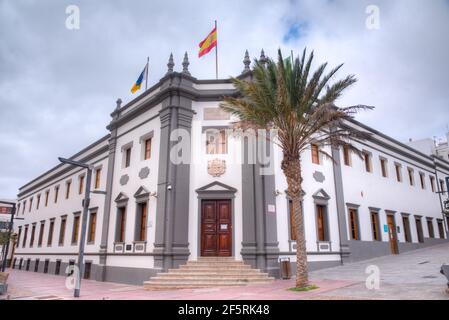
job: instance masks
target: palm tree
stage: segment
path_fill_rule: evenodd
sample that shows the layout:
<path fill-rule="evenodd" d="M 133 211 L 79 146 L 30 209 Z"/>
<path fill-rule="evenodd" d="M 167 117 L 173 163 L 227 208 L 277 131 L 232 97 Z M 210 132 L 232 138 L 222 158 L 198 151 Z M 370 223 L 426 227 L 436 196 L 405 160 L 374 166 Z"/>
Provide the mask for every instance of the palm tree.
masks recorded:
<path fill-rule="evenodd" d="M 279 48 L 277 63 L 270 59 L 265 62 L 256 60 L 251 81 L 240 80 L 236 78 L 230 78 L 239 92 L 239 97 L 228 97 L 220 104 L 221 108 L 240 118 L 236 125 L 241 128 L 262 129 L 277 129 L 277 137 L 271 141 L 278 144 L 283 153 L 281 168 L 286 178 L 288 186 L 287 192 L 292 201 L 296 234 L 297 252 L 296 288 L 304 288 L 308 286 L 307 259 L 304 226 L 304 217 L 301 204 L 303 196 L 302 187 L 301 155 L 312 143 L 320 145 L 320 153 L 332 159 L 332 156 L 323 149 L 325 145 L 337 148 L 344 146 L 356 151 L 360 156 L 360 151 L 351 144 L 351 138 L 365 139 L 367 134 L 347 126 L 342 125 L 352 119 L 354 114 L 361 109 L 371 109 L 372 107 L 361 105 L 339 108 L 334 103 L 342 94 L 344 90 L 356 83 L 356 76 L 350 75 L 329 85 L 333 77 L 342 66 L 341 64 L 325 75 L 326 63 L 322 64 L 312 75 L 311 68 L 314 56 L 312 51 L 306 60 L 306 48 L 301 57 L 297 57 L 294 62 L 289 59 L 284 60 Z"/>

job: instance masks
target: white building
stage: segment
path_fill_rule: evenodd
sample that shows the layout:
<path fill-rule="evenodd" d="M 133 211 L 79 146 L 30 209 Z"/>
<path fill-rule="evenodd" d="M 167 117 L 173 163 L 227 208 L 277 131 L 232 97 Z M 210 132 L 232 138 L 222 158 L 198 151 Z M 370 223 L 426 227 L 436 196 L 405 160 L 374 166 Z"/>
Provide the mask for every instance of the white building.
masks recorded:
<path fill-rule="evenodd" d="M 171 60 L 168 72 L 158 83 L 124 106 L 118 101 L 108 128 L 110 133 L 70 158 L 91 164 L 95 168 L 92 188 L 107 194 L 92 194 L 88 220 L 86 247 L 86 278 L 139 284 L 156 274 L 202 256 L 231 256 L 276 276 L 279 272 L 279 258 L 288 257 L 295 263 L 295 243 L 292 230 L 286 181 L 280 168 L 280 151 L 276 145 L 271 148 L 274 155 L 274 174 L 259 174 L 265 165 L 242 162 L 243 155 L 248 153 L 248 146 L 241 137 L 220 135 L 235 120 L 218 108 L 223 96 L 237 94 L 229 80 L 200 80 L 191 76 L 184 62 L 182 73 L 174 72 Z M 356 121 L 346 124 L 373 133 L 368 141 L 354 141 L 365 153 L 364 159 L 345 150 L 328 150 L 336 161 L 314 156 L 308 151 L 303 153 L 304 205 L 308 258 L 310 269 L 322 268 L 352 261 L 407 251 L 447 241 L 447 221 L 442 212 L 442 202 L 448 194 L 436 193 L 446 187 L 442 181 L 449 173 L 449 161 L 424 154 Z M 60 164 L 20 188 L 18 196 L 19 216 L 25 218 L 14 225 L 19 237 L 14 260 L 16 269 L 63 274 L 66 266 L 77 259 L 80 231 L 81 202 L 86 184 L 85 171 Z M 191 152 L 182 155 L 191 163 L 176 164 L 169 160 L 174 146 L 180 144 L 177 136 L 170 136 L 174 129 L 181 129 L 182 141 L 191 145 Z M 211 129 L 218 130 L 217 144 L 206 144 L 206 135 L 210 135 Z M 251 78 L 251 73 L 246 66 L 241 78 Z"/>
<path fill-rule="evenodd" d="M 446 135 L 446 138 L 442 139 L 434 140 L 429 138 L 425 139 L 417 140 L 411 140 L 406 144 L 428 155 L 434 155 L 449 162 L 449 131 Z"/>

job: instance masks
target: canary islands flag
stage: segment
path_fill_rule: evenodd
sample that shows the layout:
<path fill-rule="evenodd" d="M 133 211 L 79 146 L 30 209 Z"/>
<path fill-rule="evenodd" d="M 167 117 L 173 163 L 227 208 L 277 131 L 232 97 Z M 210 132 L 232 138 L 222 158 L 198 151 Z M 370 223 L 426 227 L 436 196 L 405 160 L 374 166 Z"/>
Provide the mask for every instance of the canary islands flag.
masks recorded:
<path fill-rule="evenodd" d="M 147 63 L 144 69 L 140 75 L 136 82 L 131 89 L 131 91 L 133 94 L 141 88 L 142 83 L 144 79 L 145 76 L 146 78 L 148 71 L 148 63 Z"/>
<path fill-rule="evenodd" d="M 208 35 L 203 41 L 201 41 L 199 45 L 200 49 L 199 53 L 199 57 L 201 57 L 206 54 L 210 52 L 217 44 L 217 28 L 215 27 Z"/>

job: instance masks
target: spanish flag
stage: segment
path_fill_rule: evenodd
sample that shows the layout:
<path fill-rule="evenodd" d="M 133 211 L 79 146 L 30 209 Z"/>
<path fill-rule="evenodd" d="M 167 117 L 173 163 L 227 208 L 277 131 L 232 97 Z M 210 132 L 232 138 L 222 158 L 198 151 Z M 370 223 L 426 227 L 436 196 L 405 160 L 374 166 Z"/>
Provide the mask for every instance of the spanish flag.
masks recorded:
<path fill-rule="evenodd" d="M 133 94 L 141 88 L 142 83 L 144 79 L 147 75 L 148 69 L 148 61 L 144 69 L 140 75 L 138 79 L 131 89 L 131 91 Z"/>
<path fill-rule="evenodd" d="M 217 44 L 217 27 L 215 26 L 214 28 L 208 35 L 199 45 L 200 49 L 199 53 L 199 57 L 201 57 L 206 54 L 210 52 Z"/>

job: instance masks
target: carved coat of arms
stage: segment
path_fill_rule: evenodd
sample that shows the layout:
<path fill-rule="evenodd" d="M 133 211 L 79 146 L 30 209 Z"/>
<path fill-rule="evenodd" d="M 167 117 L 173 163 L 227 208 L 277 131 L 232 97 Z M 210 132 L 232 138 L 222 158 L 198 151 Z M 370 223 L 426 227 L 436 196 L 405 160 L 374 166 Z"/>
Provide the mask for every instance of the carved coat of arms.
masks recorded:
<path fill-rule="evenodd" d="M 226 164 L 225 160 L 216 159 L 208 161 L 208 174 L 209 174 L 214 177 L 219 177 L 223 175 L 226 171 Z"/>

